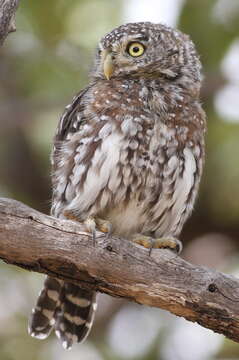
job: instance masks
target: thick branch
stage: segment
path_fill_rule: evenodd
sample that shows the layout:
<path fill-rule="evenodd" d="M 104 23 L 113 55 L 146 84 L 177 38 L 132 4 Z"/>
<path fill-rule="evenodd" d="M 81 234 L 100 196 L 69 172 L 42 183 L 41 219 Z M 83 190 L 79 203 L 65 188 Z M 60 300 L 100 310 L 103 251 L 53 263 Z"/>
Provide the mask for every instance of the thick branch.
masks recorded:
<path fill-rule="evenodd" d="M 147 250 L 126 240 L 111 237 L 107 239 L 103 234 L 97 232 L 96 247 L 93 243 L 90 234 L 86 232 L 84 225 L 69 221 L 56 219 L 38 212 L 16 201 L 8 199 L 0 199 L 0 258 L 8 263 L 17 265 L 26 269 L 44 273 L 76 283 L 87 289 L 93 289 L 114 296 L 122 297 L 143 304 L 162 308 L 187 319 L 193 321 L 224 335 L 233 340 L 239 342 L 239 280 L 232 276 L 227 275 L 202 267 L 193 265 L 174 255 L 168 250 L 153 250 L 150 258 Z"/>
<path fill-rule="evenodd" d="M 15 21 L 15 13 L 17 9 L 19 1 L 20 0 L 0 0 L 0 46 L 2 45 L 5 39 L 9 33 L 14 31 L 16 30 Z"/>

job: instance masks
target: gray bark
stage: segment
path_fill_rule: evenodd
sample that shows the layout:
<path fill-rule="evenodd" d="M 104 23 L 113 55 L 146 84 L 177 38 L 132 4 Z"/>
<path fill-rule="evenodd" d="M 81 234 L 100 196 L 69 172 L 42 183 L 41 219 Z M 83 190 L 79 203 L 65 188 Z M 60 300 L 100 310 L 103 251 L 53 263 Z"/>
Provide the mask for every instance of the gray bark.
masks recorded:
<path fill-rule="evenodd" d="M 7 36 L 10 32 L 16 31 L 15 18 L 15 13 L 17 9 L 19 2 L 19 0 L 0 0 L 0 46 L 2 45 Z"/>
<path fill-rule="evenodd" d="M 85 226 L 71 221 L 61 220 L 42 214 L 15 200 L 0 198 L 0 258 L 7 263 L 16 265 L 31 271 L 40 272 L 78 284 L 87 289 L 93 289 L 114 296 L 125 298 L 141 304 L 162 308 L 224 335 L 239 343 L 239 279 L 204 267 L 194 265 L 185 261 L 168 250 L 163 250 L 154 249 L 150 257 L 148 250 L 126 240 L 113 237 L 106 238 L 104 234 L 97 232 L 95 245 L 91 236 L 86 230 Z"/>

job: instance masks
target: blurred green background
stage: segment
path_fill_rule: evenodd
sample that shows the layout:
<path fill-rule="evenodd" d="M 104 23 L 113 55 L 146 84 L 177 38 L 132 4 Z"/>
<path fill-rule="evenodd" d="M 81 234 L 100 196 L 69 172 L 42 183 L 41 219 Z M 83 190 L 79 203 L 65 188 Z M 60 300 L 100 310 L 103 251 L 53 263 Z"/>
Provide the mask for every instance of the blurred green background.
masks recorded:
<path fill-rule="evenodd" d="M 189 34 L 196 44 L 203 64 L 205 78 L 202 90 L 202 102 L 208 117 L 207 148 L 206 164 L 199 196 L 193 215 L 186 225 L 181 237 L 184 243 L 183 257 L 192 262 L 212 267 L 235 275 L 239 274 L 239 81 L 239 0 L 124 0 L 71 0 L 31 1 L 21 0 L 17 15 L 17 32 L 10 35 L 0 50 L 0 161 L 0 196 L 10 197 L 24 202 L 45 213 L 49 212 L 51 194 L 49 157 L 52 139 L 60 115 L 75 93 L 87 84 L 87 76 L 98 39 L 113 28 L 125 22 L 146 20 L 165 23 L 174 26 Z M 96 360 L 146 359 L 181 360 L 239 359 L 239 345 L 197 325 L 190 323 L 158 309 L 149 308 L 101 295 L 95 325 L 87 341 L 66 353 L 53 335 L 45 341 L 39 341 L 27 336 L 27 319 L 43 281 L 42 275 L 25 271 L 0 263 L 0 360 L 71 360 L 75 359 Z"/>

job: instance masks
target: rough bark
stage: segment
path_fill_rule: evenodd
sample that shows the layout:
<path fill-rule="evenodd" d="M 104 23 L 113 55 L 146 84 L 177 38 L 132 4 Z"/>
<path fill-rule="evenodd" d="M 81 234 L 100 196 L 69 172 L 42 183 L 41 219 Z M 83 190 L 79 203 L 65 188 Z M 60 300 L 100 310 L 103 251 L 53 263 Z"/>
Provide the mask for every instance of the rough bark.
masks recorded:
<path fill-rule="evenodd" d="M 239 343 L 239 280 L 234 277 L 209 269 L 188 263 L 168 250 L 153 250 L 150 257 L 147 250 L 126 240 L 113 237 L 108 237 L 97 231 L 95 244 L 83 225 L 70 221 L 56 219 L 38 212 L 21 203 L 14 200 L 2 198 L 0 202 L 0 258 L 7 263 L 13 264 L 29 270 L 40 272 L 76 283 L 87 289 L 93 289 L 110 295 L 129 299 L 141 304 L 162 308 L 224 335 Z"/>
<path fill-rule="evenodd" d="M 0 46 L 2 45 L 5 39 L 10 32 L 12 32 L 16 31 L 15 18 L 15 13 L 17 9 L 19 2 L 19 0 L 0 0 Z"/>

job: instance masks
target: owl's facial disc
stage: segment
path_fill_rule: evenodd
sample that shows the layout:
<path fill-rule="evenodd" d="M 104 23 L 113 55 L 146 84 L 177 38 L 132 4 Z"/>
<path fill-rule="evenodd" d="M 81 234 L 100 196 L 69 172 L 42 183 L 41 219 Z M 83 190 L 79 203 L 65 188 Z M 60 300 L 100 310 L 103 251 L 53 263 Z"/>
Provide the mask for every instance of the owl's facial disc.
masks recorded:
<path fill-rule="evenodd" d="M 99 50 L 100 58 L 100 64 L 101 70 L 106 79 L 110 80 L 113 75 L 119 75 L 120 73 L 124 73 L 128 75 L 129 72 L 133 70 L 136 71 L 137 69 L 135 60 L 142 57 L 146 49 L 144 44 L 143 44 L 133 38 L 130 40 L 118 42 L 118 41 L 112 44 L 107 48 L 103 48 L 101 45 Z"/>
<path fill-rule="evenodd" d="M 102 51 L 101 59 L 102 69 L 103 67 L 103 72 L 107 80 L 109 80 L 110 79 L 112 75 L 114 70 L 114 66 L 113 62 L 112 53 L 107 49 L 106 49 Z"/>

